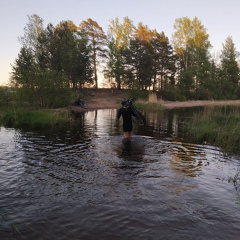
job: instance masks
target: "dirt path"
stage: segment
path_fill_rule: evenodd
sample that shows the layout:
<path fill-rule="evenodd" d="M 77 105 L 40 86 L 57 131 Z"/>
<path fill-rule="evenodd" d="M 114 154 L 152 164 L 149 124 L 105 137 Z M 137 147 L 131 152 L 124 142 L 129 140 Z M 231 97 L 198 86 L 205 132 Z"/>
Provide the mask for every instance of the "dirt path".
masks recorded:
<path fill-rule="evenodd" d="M 78 106 L 71 106 L 71 109 L 75 112 L 91 111 L 99 109 L 117 109 L 121 107 L 120 102 L 123 97 L 127 98 L 126 94 L 124 90 L 116 91 L 116 90 L 112 93 L 113 92 L 109 89 L 101 89 L 93 91 L 87 98 L 86 96 L 86 101 L 88 105 L 87 109 L 82 108 Z M 176 102 L 166 101 L 159 101 L 160 104 L 165 108 L 169 109 L 186 107 L 203 106 L 214 106 L 235 105 L 239 105 L 240 107 L 240 100 L 236 100 L 234 101 L 185 101 L 181 102 L 177 101 Z"/>
<path fill-rule="evenodd" d="M 191 101 L 175 102 L 163 101 L 161 102 L 163 107 L 170 109 L 175 108 L 189 107 L 200 106 L 216 106 L 233 105 L 239 105 L 240 107 L 240 100 L 231 100 L 233 101 L 228 100 L 230 101 Z"/>
<path fill-rule="evenodd" d="M 86 101 L 88 106 L 87 110 L 77 106 L 71 106 L 71 109 L 76 112 L 89 111 L 100 109 L 114 109 L 119 108 L 121 107 L 120 102 L 123 97 L 127 98 L 127 97 L 124 91 L 116 91 L 116 90 L 112 92 L 112 90 L 108 89 L 101 89 L 97 90 L 94 90 L 90 95 L 86 97 Z"/>

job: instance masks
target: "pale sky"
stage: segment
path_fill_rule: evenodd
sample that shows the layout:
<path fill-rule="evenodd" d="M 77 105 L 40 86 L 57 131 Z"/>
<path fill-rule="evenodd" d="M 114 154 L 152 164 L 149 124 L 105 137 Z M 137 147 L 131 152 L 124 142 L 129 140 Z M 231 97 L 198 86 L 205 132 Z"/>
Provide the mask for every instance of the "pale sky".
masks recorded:
<path fill-rule="evenodd" d="M 151 30 L 155 29 L 159 32 L 163 31 L 170 41 L 174 32 L 173 24 L 177 18 L 188 17 L 192 20 L 195 16 L 199 19 L 207 30 L 209 35 L 209 39 L 213 47 L 212 51 L 221 52 L 223 44 L 228 36 L 231 36 L 237 50 L 240 51 L 240 0 L 145 0 L 37 0 L 0 0 L 0 31 L 1 35 L 0 42 L 0 85 L 8 84 L 9 78 L 9 74 L 12 70 L 11 65 L 17 57 L 21 47 L 17 37 L 24 36 L 24 28 L 28 21 L 28 15 L 38 14 L 44 21 L 44 28 L 49 23 L 55 25 L 64 20 L 72 20 L 77 26 L 84 20 L 90 18 L 98 23 L 107 34 L 109 21 L 118 17 L 121 23 L 123 18 L 127 17 L 132 20 L 135 26 L 140 22 L 148 26 Z"/>

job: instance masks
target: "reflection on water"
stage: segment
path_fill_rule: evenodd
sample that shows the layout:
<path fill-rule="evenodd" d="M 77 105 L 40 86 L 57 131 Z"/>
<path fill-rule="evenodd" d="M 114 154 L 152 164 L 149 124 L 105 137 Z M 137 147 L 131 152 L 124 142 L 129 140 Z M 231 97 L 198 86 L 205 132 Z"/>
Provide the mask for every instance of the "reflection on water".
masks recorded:
<path fill-rule="evenodd" d="M 0 128 L 0 172 L 1 176 L 0 215 L 0 239 L 125 239 L 234 239 L 238 237 L 240 227 L 240 206 L 239 189 L 227 180 L 236 174 L 239 164 L 239 157 L 224 157 L 220 150 L 211 146 L 197 145 L 189 142 L 183 138 L 182 125 L 191 112 L 180 110 L 165 111 L 158 113 L 146 112 L 147 126 L 143 127 L 135 126 L 131 142 L 124 144 L 122 140 L 122 122 L 116 119 L 116 110 L 100 110 L 78 115 L 74 125 L 66 129 L 51 130 L 47 129 L 40 132 L 29 132 L 12 129 Z"/>

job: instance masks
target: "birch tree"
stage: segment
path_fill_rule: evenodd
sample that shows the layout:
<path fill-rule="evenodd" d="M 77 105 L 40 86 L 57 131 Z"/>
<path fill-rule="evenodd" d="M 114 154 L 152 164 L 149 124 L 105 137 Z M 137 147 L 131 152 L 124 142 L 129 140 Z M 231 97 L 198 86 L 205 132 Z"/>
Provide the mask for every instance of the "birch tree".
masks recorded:
<path fill-rule="evenodd" d="M 107 68 L 105 72 L 109 77 L 111 80 L 112 78 L 116 81 L 117 85 L 117 88 L 120 89 L 122 84 L 125 80 L 126 73 L 124 65 L 124 61 L 122 53 L 129 45 L 133 29 L 133 24 L 131 20 L 127 17 L 125 17 L 123 21 L 123 23 L 120 23 L 118 18 L 115 19 L 110 21 L 108 37 L 108 46 L 109 50 L 108 55 L 108 61 Z"/>

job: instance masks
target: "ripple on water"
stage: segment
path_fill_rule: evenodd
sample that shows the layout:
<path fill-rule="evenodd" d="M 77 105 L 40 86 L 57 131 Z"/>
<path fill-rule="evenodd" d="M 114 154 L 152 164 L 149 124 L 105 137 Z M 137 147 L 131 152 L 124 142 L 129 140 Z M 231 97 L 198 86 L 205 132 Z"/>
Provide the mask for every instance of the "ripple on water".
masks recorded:
<path fill-rule="evenodd" d="M 131 239 L 193 239 L 200 235 L 202 239 L 229 239 L 239 231 L 239 209 L 240 203 L 236 204 L 239 198 L 239 191 L 235 189 L 233 184 L 228 182 L 228 177 L 236 173 L 238 159 L 225 159 L 216 148 L 173 141 L 169 141 L 148 137 L 135 135 L 127 145 L 122 142 L 122 136 L 103 136 L 86 140 L 72 141 L 67 131 L 67 138 L 60 138 L 48 137 L 35 133 L 28 137 L 27 133 L 14 138 L 15 134 L 13 130 L 6 133 L 6 137 L 1 139 L 1 153 L 3 157 L 0 162 L 1 184 L 0 208 L 3 223 L 0 228 L 0 232 L 8 236 L 13 232 L 12 239 L 18 239 L 20 232 L 25 239 L 96 239 Z M 13 227 L 17 227 L 18 231 L 13 231 Z"/>

